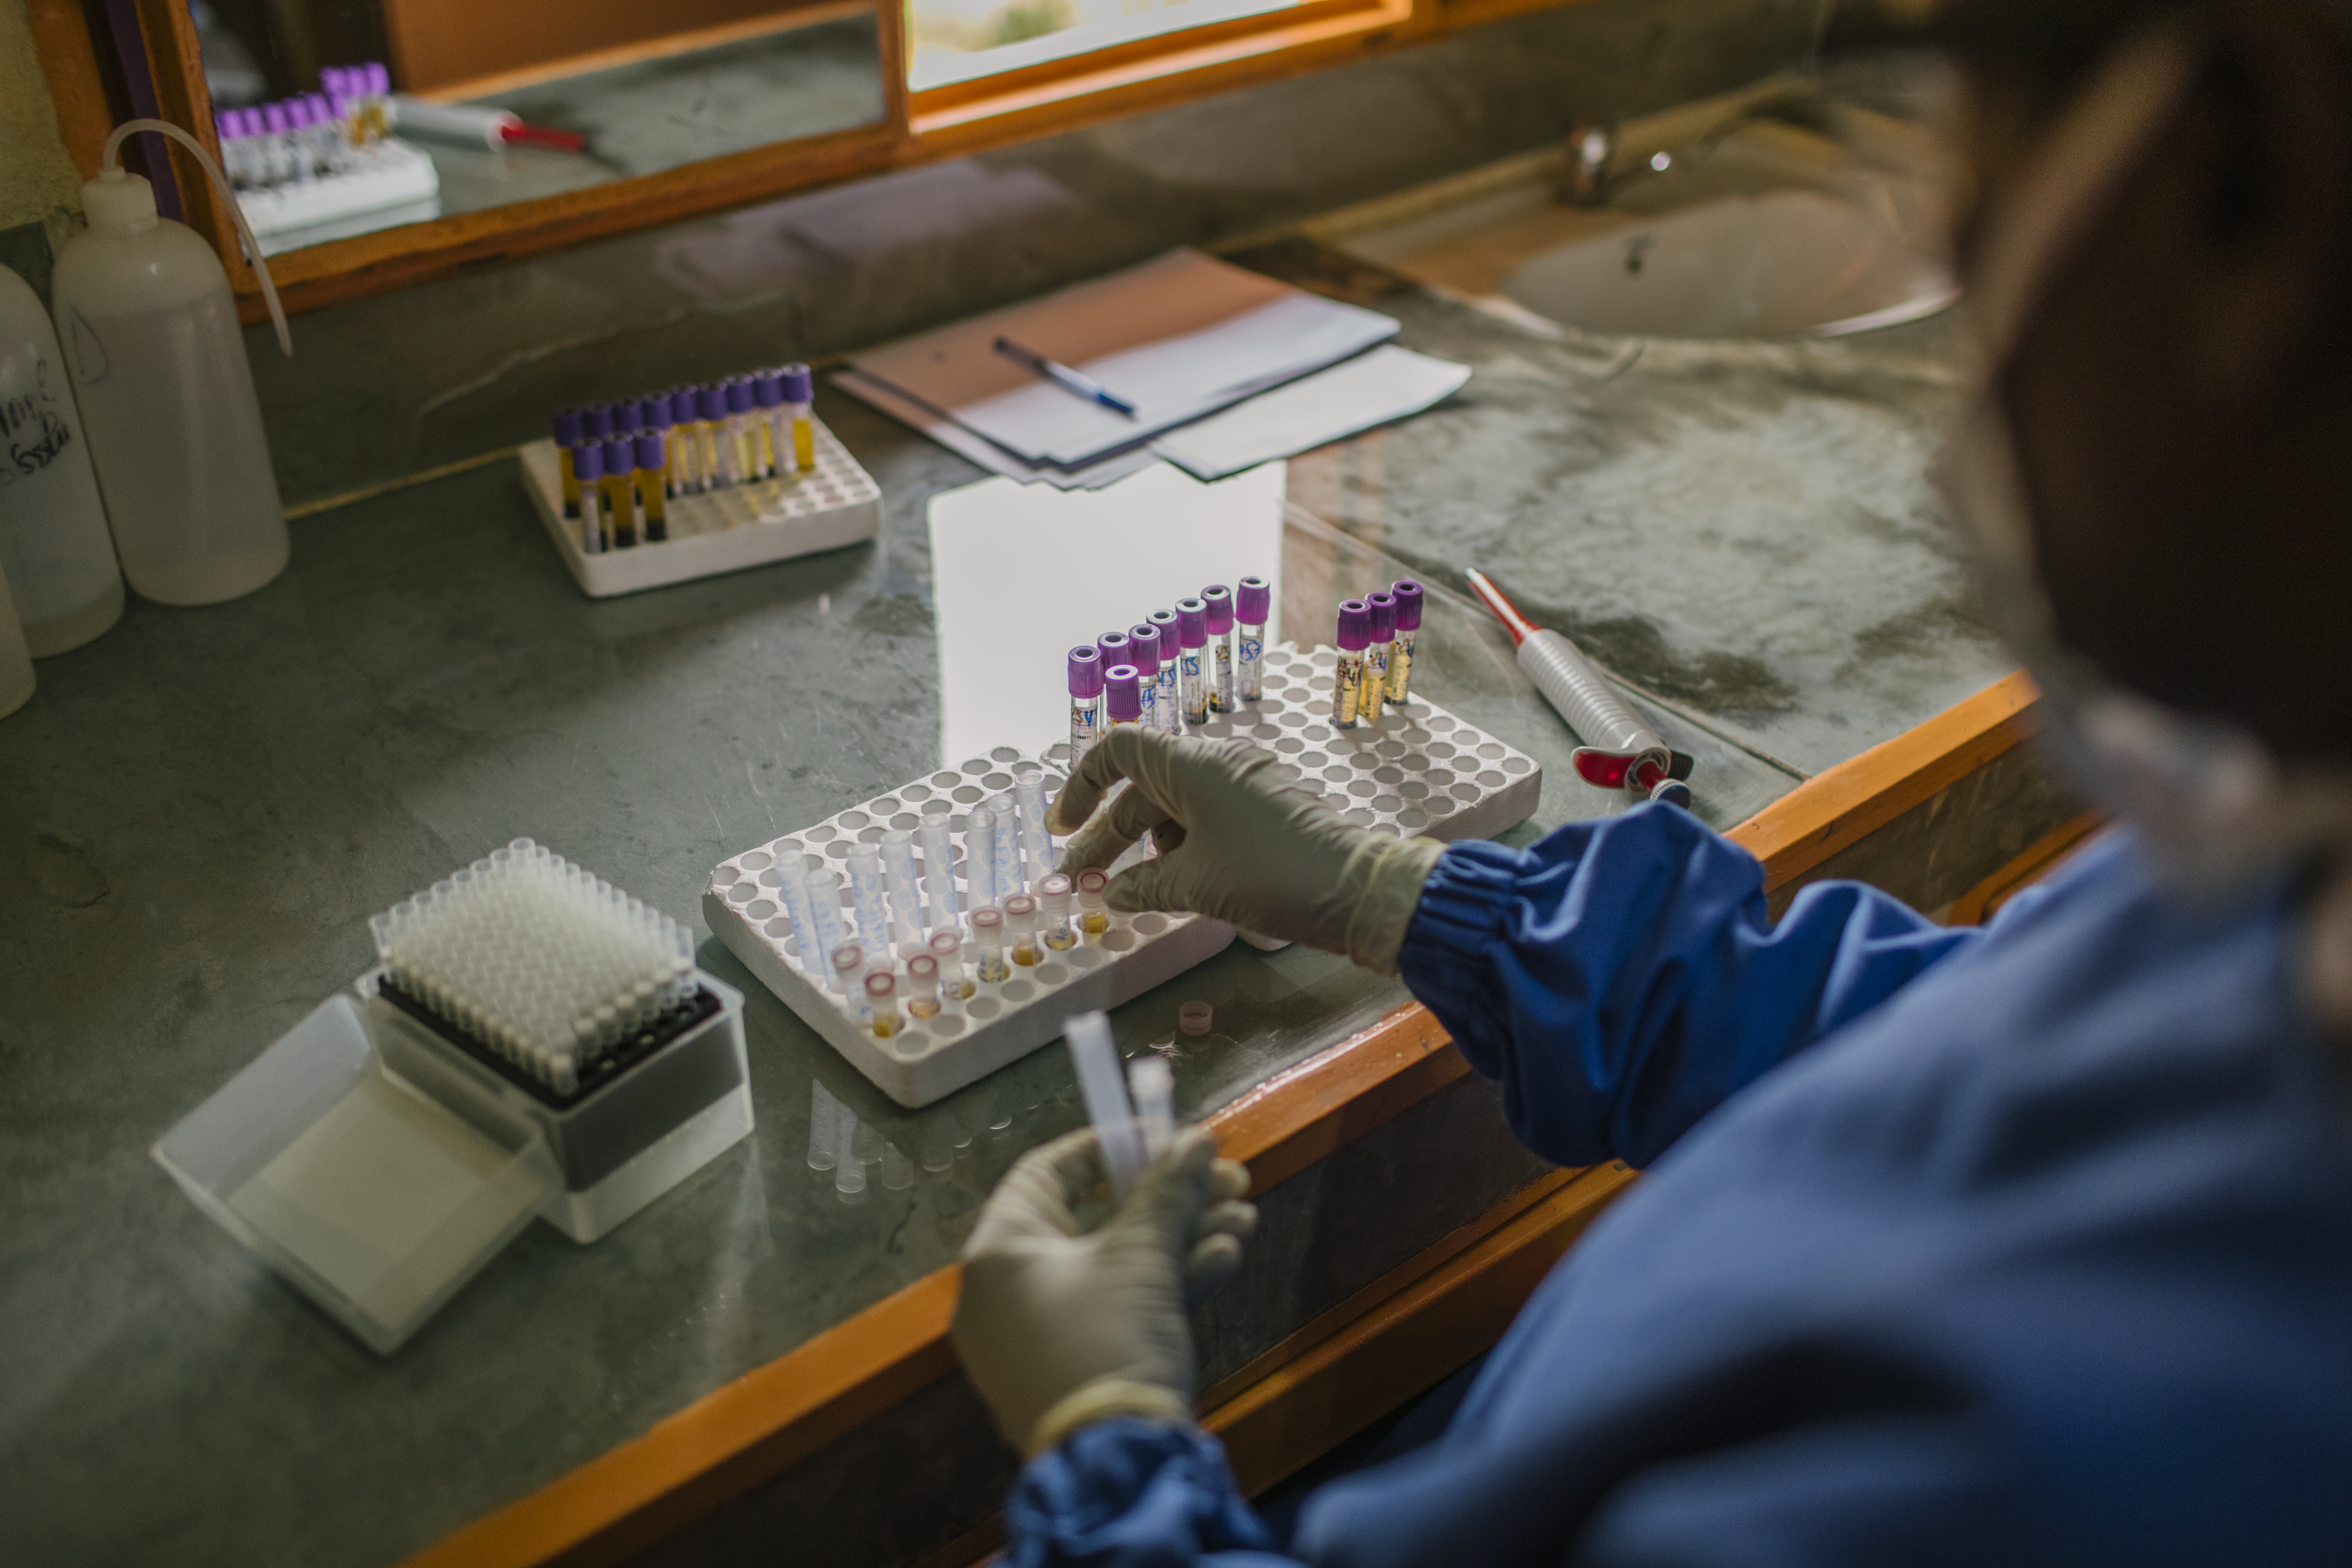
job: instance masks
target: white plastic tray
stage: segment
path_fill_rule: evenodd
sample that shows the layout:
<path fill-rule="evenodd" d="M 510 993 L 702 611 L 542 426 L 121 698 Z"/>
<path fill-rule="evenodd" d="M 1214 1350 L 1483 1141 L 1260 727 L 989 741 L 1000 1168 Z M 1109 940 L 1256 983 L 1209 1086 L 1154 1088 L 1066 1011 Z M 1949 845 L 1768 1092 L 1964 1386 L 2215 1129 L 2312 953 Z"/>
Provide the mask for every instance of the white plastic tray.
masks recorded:
<path fill-rule="evenodd" d="M 552 439 L 531 443 L 518 454 L 529 489 L 559 553 L 583 592 L 595 598 L 627 594 L 834 549 L 877 536 L 881 523 L 880 489 L 821 421 L 814 421 L 816 468 L 804 474 L 672 499 L 667 504 L 667 540 L 589 555 L 580 548 L 578 521 L 563 517 L 559 452 Z"/>
<path fill-rule="evenodd" d="M 236 193 L 236 199 L 265 255 L 322 238 L 310 231 L 350 219 L 421 205 L 434 210 L 403 216 L 404 219 L 437 216 L 438 174 L 428 153 L 394 137 L 352 151 L 352 167 L 345 172 Z"/>
<path fill-rule="evenodd" d="M 778 898 L 777 858 L 795 853 L 838 876 L 854 846 L 877 843 L 888 827 L 916 828 L 925 814 L 947 811 L 957 847 L 955 871 L 960 905 L 970 897 L 961 848 L 967 808 L 1013 788 L 1013 770 L 1025 760 L 1043 765 L 1049 796 L 1060 786 L 1069 751 L 1065 742 L 1036 757 L 1003 746 L 719 863 L 702 899 L 709 929 L 773 992 L 887 1096 L 910 1109 L 929 1104 L 1059 1037 L 1066 1016 L 1122 1004 L 1215 954 L 1233 940 L 1233 928 L 1195 915 L 1112 914 L 1109 932 L 1039 964 L 886 1040 L 876 1037 L 792 951 L 793 926 Z M 1541 768 L 1529 757 L 1417 696 L 1374 725 L 1338 731 L 1328 722 L 1331 650 L 1305 654 L 1285 646 L 1266 654 L 1263 700 L 1186 731 L 1213 738 L 1239 735 L 1273 750 L 1297 781 L 1315 784 L 1348 820 L 1378 831 L 1444 839 L 1492 837 L 1533 814 L 1540 795 Z M 855 927 L 844 877 L 845 926 Z"/>

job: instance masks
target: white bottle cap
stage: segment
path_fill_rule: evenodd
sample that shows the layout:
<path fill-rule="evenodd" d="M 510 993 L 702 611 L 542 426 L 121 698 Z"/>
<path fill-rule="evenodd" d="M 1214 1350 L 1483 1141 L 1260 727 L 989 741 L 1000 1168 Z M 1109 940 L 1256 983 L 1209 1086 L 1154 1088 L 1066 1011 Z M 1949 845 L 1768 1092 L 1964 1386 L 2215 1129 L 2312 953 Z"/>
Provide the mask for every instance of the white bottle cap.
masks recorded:
<path fill-rule="evenodd" d="M 157 220 L 158 209 L 151 182 L 143 176 L 118 169 L 107 169 L 82 185 L 84 213 L 92 227 L 126 227 Z"/>

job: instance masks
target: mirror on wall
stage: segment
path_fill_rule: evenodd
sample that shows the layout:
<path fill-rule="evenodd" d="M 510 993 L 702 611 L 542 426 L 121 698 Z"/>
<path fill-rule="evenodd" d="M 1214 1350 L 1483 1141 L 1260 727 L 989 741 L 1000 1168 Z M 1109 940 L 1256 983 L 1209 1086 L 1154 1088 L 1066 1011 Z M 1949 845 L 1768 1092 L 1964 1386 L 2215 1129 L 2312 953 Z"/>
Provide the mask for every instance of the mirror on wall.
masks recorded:
<path fill-rule="evenodd" d="M 771 145 L 881 124 L 885 116 L 883 51 L 871 0 L 823 0 L 795 6 L 769 0 L 670 0 L 657 7 L 614 0 L 189 0 L 225 158 L 262 249 L 271 255 L 375 230 L 574 191 Z"/>
<path fill-rule="evenodd" d="M 909 88 L 919 91 L 1206 25 L 1289 9 L 1305 0 L 908 0 Z"/>

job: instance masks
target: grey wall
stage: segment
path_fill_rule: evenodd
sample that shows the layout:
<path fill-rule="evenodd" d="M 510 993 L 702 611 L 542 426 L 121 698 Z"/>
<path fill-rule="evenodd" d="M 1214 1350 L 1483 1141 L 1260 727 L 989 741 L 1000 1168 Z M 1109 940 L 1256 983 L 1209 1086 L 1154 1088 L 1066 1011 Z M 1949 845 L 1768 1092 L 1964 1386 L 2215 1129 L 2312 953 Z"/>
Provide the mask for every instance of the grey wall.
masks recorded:
<path fill-rule="evenodd" d="M 554 407 L 792 358 L 823 358 L 1083 278 L 1184 243 L 1207 246 L 1485 163 L 1558 138 L 1574 117 L 1630 115 L 1726 89 L 1798 61 L 1810 46 L 1822 0 L 1598 0 L 1462 34 L 1427 47 L 1029 144 L 623 237 L 297 318 L 295 359 L 280 360 L 265 327 L 247 336 L 289 504 L 346 493 L 541 436 Z"/>

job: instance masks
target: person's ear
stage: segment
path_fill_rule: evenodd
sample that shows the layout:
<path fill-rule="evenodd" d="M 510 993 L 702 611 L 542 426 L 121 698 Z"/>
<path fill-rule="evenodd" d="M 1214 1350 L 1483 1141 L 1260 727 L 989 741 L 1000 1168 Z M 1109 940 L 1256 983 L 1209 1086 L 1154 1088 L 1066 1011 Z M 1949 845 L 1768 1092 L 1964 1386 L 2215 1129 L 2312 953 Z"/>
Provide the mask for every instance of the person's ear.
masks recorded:
<path fill-rule="evenodd" d="M 2180 204 L 2168 217 L 2195 265 L 2187 300 L 2185 364 L 2207 406 L 2241 410 L 2287 395 L 2310 374 L 2336 374 L 2352 263 L 2352 45 L 2314 5 L 2295 0 L 2249 0 L 2209 12 L 2210 47 L 2200 82 L 2162 153 L 2183 161 L 2179 179 L 2163 182 Z"/>

